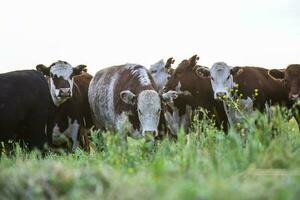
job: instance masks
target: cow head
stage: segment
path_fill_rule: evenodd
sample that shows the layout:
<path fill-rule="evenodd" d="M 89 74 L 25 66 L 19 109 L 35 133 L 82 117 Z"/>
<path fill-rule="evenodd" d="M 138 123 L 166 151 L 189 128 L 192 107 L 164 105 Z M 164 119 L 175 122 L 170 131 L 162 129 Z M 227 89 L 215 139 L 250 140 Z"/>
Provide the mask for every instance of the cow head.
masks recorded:
<path fill-rule="evenodd" d="M 167 61 L 167 63 L 164 62 L 163 59 L 154 64 L 150 66 L 150 72 L 158 88 L 159 89 L 163 88 L 166 83 L 170 77 L 171 66 L 174 62 L 173 58 L 169 58 Z"/>
<path fill-rule="evenodd" d="M 295 100 L 299 99 L 300 95 L 300 65 L 298 64 L 294 64 L 290 65 L 284 70 L 275 69 L 269 70 L 269 75 L 276 79 L 282 80 L 288 89 L 289 99 L 294 100 Z"/>
<path fill-rule="evenodd" d="M 51 94 L 54 104 L 57 106 L 61 105 L 63 102 L 72 97 L 73 91 L 73 77 L 77 75 L 81 74 L 82 71 L 86 71 L 86 66 L 84 65 L 80 65 L 74 68 L 68 63 L 64 61 L 58 61 L 47 67 L 41 64 L 36 66 L 37 70 L 43 73 L 43 75 L 47 77 Z"/>
<path fill-rule="evenodd" d="M 203 68 L 196 72 L 201 76 L 206 77 L 210 77 L 211 81 L 212 88 L 214 93 L 214 98 L 218 100 L 222 98 L 230 95 L 230 90 L 235 87 L 235 84 L 233 80 L 233 76 L 234 76 L 241 72 L 241 68 L 239 67 L 235 67 L 233 68 L 227 65 L 226 63 L 222 62 L 216 62 L 218 63 L 214 63 L 210 70 Z"/>
<path fill-rule="evenodd" d="M 142 91 L 137 95 L 132 92 L 128 90 L 125 90 L 120 93 L 121 100 L 128 104 L 136 106 L 138 114 L 138 118 L 140 123 L 142 136 L 143 135 L 145 135 L 149 133 L 152 134 L 158 135 L 158 126 L 160 118 L 161 108 L 161 99 L 164 101 L 173 101 L 177 96 L 176 97 L 176 92 L 172 92 L 166 93 L 160 96 L 155 90 L 144 90 Z"/>

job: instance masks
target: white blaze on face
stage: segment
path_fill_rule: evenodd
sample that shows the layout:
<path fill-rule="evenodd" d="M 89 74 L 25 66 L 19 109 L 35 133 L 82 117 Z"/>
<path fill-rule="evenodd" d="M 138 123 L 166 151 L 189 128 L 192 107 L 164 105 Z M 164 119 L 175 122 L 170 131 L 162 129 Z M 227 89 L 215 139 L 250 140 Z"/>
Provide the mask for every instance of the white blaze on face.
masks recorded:
<path fill-rule="evenodd" d="M 170 77 L 170 74 L 167 73 L 165 69 L 165 63 L 163 60 L 163 59 L 150 66 L 150 72 L 158 88 L 161 89 L 164 87 Z"/>
<path fill-rule="evenodd" d="M 53 101 L 56 106 L 58 106 L 68 99 L 72 96 L 74 80 L 72 79 L 73 69 L 71 65 L 67 63 L 62 61 L 59 61 L 50 67 L 50 75 L 49 80 L 50 90 Z M 65 94 L 70 92 L 70 96 L 60 96 L 60 93 Z M 62 87 L 59 85 L 63 83 Z M 58 81 L 56 80 L 61 79 Z M 59 83 L 54 83 L 57 82 Z"/>
<path fill-rule="evenodd" d="M 158 132 L 157 128 L 159 123 L 161 108 L 161 103 L 159 95 L 156 91 L 152 90 L 144 90 L 138 95 L 137 102 L 138 115 L 141 127 L 141 130 L 143 135 L 147 132 L 154 132 L 157 136 Z"/>
<path fill-rule="evenodd" d="M 212 88 L 214 92 L 214 98 L 217 99 L 222 96 L 227 95 L 227 97 L 230 93 L 230 88 L 231 90 L 234 86 L 233 77 L 230 72 L 231 69 L 226 63 L 222 62 L 217 62 L 211 67 L 210 72 Z"/>

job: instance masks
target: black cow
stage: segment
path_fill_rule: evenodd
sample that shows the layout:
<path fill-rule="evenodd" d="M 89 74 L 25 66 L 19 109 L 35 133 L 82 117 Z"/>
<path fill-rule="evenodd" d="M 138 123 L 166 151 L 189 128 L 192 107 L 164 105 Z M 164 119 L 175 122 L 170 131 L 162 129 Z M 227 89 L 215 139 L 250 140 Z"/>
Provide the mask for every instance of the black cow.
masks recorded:
<path fill-rule="evenodd" d="M 17 71 L 0 74 L 0 141 L 6 143 L 10 140 L 24 142 L 30 149 L 34 148 L 43 149 L 44 144 L 47 142 L 46 130 L 47 124 L 51 118 L 53 112 L 54 106 L 46 80 L 42 74 L 33 70 L 25 70 L 21 71 Z"/>

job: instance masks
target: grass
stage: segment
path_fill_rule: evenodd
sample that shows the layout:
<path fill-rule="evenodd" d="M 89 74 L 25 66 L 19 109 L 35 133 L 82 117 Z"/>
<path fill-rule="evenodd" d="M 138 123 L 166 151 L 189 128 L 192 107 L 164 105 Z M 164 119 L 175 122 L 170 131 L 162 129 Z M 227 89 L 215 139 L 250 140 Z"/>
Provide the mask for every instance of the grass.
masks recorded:
<path fill-rule="evenodd" d="M 181 199 L 203 200 L 208 199 L 299 199 L 300 195 L 300 133 L 294 120 L 287 121 L 285 114 L 276 108 L 271 122 L 266 116 L 259 113 L 253 113 L 246 122 L 242 124 L 238 131 L 231 129 L 227 136 L 221 131 L 217 130 L 209 120 L 195 120 L 189 135 L 180 132 L 176 141 L 166 138 L 154 144 L 146 143 L 143 139 L 139 140 L 128 138 L 128 142 L 124 143 L 116 134 L 94 132 L 92 136 L 92 150 L 89 154 L 79 149 L 74 153 L 50 153 L 43 159 L 38 152 L 26 153 L 16 145 L 14 156 L 2 155 L 0 162 L 0 199 L 129 199 L 168 199 L 172 200 Z"/>

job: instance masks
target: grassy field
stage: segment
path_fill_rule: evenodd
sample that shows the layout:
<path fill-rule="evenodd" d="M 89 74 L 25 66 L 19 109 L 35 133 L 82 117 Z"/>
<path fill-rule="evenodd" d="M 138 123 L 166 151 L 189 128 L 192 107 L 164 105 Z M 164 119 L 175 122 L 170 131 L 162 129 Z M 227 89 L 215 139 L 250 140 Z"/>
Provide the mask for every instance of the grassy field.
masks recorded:
<path fill-rule="evenodd" d="M 287 121 L 285 116 L 276 109 L 271 121 L 266 116 L 255 113 L 238 127 L 239 131 L 231 130 L 227 136 L 213 127 L 212 123 L 207 120 L 195 122 L 189 135 L 180 132 L 177 140 L 166 138 L 154 145 L 141 140 L 129 138 L 127 144 L 121 141 L 116 134 L 105 134 L 93 133 L 92 151 L 88 153 L 78 149 L 74 154 L 60 153 L 50 153 L 44 159 L 36 152 L 26 153 L 16 146 L 14 157 L 2 155 L 0 162 L 0 199 L 129 199 L 186 199 L 199 200 L 216 199 L 300 199 L 300 133 L 294 120 Z"/>

